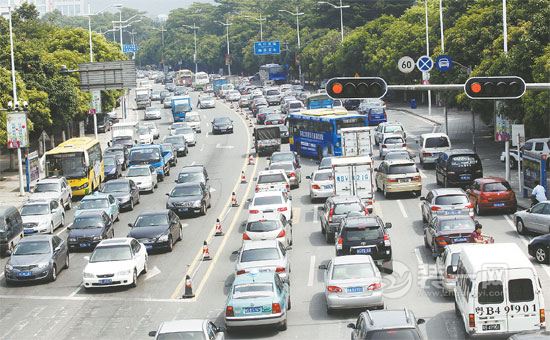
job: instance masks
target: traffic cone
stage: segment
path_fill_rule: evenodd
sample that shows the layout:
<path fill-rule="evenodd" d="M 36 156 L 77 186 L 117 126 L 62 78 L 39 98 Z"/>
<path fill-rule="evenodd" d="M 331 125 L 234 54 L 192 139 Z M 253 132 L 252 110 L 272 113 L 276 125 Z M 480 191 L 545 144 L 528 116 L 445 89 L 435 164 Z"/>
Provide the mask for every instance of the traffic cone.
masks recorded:
<path fill-rule="evenodd" d="M 235 192 L 232 192 L 231 201 L 231 206 L 234 207 L 238 207 L 239 205 L 237 201 L 237 198 Z"/>
<path fill-rule="evenodd" d="M 254 158 L 252 154 L 249 154 L 248 161 L 248 165 L 254 165 L 255 163 L 255 162 Z"/>
<path fill-rule="evenodd" d="M 194 298 L 195 296 L 193 292 L 192 285 L 192 281 L 190 276 L 188 275 L 186 275 L 185 282 L 185 288 L 183 296 L 182 294 L 182 299 Z"/>
<path fill-rule="evenodd" d="M 215 225 L 215 236 L 223 236 L 222 226 L 220 221 L 218 218 Z"/>
<path fill-rule="evenodd" d="M 241 174 L 241 184 L 247 183 L 246 177 L 244 171 L 242 171 Z"/>
<path fill-rule="evenodd" d="M 210 255 L 208 246 L 206 241 L 204 241 L 203 246 L 203 254 L 202 259 L 203 261 L 207 261 L 212 260 L 211 256 Z"/>

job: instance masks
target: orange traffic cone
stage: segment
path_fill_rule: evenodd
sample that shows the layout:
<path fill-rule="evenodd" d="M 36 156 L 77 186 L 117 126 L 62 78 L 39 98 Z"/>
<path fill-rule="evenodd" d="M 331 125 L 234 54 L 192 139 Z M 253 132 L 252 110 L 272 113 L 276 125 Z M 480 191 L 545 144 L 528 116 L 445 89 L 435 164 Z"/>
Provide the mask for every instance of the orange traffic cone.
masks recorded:
<path fill-rule="evenodd" d="M 185 284 L 185 290 L 183 296 L 182 294 L 182 299 L 194 298 L 195 296 L 193 292 L 192 285 L 192 281 L 190 276 L 188 275 L 186 275 Z"/>
<path fill-rule="evenodd" d="M 255 163 L 255 162 L 254 158 L 252 154 L 250 154 L 248 158 L 248 165 L 254 165 Z"/>
<path fill-rule="evenodd" d="M 215 236 L 223 236 L 222 226 L 220 221 L 218 218 L 215 225 Z"/>
<path fill-rule="evenodd" d="M 238 207 L 239 205 L 237 201 L 237 198 L 235 192 L 232 192 L 231 201 L 231 206 L 234 207 Z"/>
<path fill-rule="evenodd" d="M 211 256 L 210 255 L 208 246 L 206 241 L 204 241 L 203 246 L 203 254 L 202 259 L 203 261 L 207 261 L 212 260 Z"/>
<path fill-rule="evenodd" d="M 242 184 L 247 183 L 246 177 L 244 171 L 242 171 L 241 174 L 241 182 Z"/>

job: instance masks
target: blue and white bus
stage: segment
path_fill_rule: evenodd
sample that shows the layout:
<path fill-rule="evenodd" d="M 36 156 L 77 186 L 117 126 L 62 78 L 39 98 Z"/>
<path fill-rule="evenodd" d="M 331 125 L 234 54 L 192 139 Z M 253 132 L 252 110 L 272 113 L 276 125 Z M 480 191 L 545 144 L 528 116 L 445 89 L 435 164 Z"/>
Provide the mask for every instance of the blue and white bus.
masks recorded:
<path fill-rule="evenodd" d="M 268 64 L 260 66 L 259 70 L 260 84 L 263 86 L 271 84 L 278 84 L 286 82 L 287 78 L 287 73 L 284 67 L 278 64 Z"/>
<path fill-rule="evenodd" d="M 289 128 L 289 139 L 290 149 L 297 152 L 302 156 L 312 158 L 320 159 L 327 156 L 342 156 L 342 148 L 340 130 L 343 128 L 368 126 L 368 122 L 365 116 L 354 112 L 349 112 L 342 108 L 322 108 L 293 113 L 289 114 L 288 118 Z"/>

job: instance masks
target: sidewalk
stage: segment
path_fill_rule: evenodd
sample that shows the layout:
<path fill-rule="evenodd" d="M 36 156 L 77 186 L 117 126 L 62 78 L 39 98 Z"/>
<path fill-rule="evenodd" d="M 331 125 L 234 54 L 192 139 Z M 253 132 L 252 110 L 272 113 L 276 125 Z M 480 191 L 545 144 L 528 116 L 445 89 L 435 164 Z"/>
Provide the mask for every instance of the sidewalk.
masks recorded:
<path fill-rule="evenodd" d="M 475 115 L 475 149 L 482 161 L 485 176 L 489 176 L 505 177 L 505 163 L 500 161 L 500 156 L 504 149 L 504 142 L 494 142 L 494 128 L 484 123 L 481 119 L 479 115 Z M 473 129 L 471 112 L 450 108 L 448 111 L 448 135 L 451 140 L 452 148 L 463 148 L 474 149 L 472 141 L 472 133 Z M 388 109 L 396 110 L 420 117 L 438 126 L 435 132 L 445 132 L 445 117 L 442 107 L 432 106 L 432 112 L 429 116 L 427 106 L 420 106 L 415 109 L 412 109 L 404 103 L 388 103 Z M 531 200 L 528 198 L 524 198 L 522 193 L 517 191 L 519 190 L 517 169 L 511 169 L 509 182 L 515 192 L 518 203 L 518 209 L 525 209 L 531 206 Z"/>

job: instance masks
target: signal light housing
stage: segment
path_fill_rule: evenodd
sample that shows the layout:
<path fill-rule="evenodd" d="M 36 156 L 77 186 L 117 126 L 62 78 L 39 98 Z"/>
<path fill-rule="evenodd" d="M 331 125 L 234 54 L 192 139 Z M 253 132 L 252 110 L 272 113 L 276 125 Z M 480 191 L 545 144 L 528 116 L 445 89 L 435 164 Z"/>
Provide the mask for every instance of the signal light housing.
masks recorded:
<path fill-rule="evenodd" d="M 326 91 L 329 97 L 333 99 L 351 99 L 380 98 L 384 97 L 387 91 L 387 84 L 382 78 L 376 77 L 361 77 L 357 78 L 351 77 L 343 77 L 341 78 L 333 78 L 328 81 L 326 85 Z"/>
<path fill-rule="evenodd" d="M 500 76 L 498 77 L 473 77 L 468 79 L 465 84 L 464 87 L 465 94 L 472 99 L 518 99 L 525 93 L 526 87 L 525 82 L 521 77 L 513 76 Z"/>

